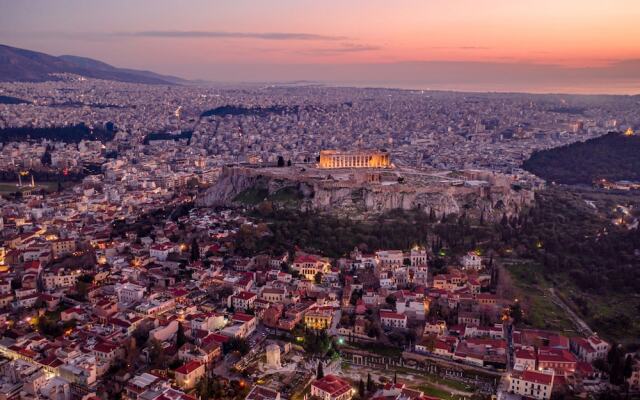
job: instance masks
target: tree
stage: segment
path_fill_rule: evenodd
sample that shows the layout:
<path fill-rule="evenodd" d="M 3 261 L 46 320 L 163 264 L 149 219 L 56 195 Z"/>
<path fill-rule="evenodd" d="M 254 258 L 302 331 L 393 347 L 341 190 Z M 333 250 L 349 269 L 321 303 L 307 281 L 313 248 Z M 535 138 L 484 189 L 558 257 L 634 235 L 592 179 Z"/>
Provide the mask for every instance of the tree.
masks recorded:
<path fill-rule="evenodd" d="M 385 302 L 390 306 L 395 308 L 396 304 L 396 298 L 393 294 L 386 296 Z"/>
<path fill-rule="evenodd" d="M 324 376 L 323 365 L 321 359 L 318 363 L 316 377 L 318 379 L 322 379 Z"/>
<path fill-rule="evenodd" d="M 90 287 L 93 281 L 93 277 L 90 275 L 82 275 L 77 279 L 75 287 L 76 291 L 81 299 L 85 300 L 88 293 Z"/>
<path fill-rule="evenodd" d="M 43 154 L 41 158 L 41 164 L 45 166 L 51 166 L 52 163 L 52 159 L 51 154 L 48 148 L 47 149 Z"/>
<path fill-rule="evenodd" d="M 362 289 L 356 289 L 352 291 L 350 298 L 350 304 L 354 306 L 356 305 L 358 300 L 362 298 L 363 294 L 363 293 Z"/>
<path fill-rule="evenodd" d="M 371 378 L 371 374 L 369 373 L 367 374 L 366 389 L 368 393 L 373 393 L 375 389 L 375 385 Z"/>
<path fill-rule="evenodd" d="M 626 361 L 624 358 L 624 353 L 621 346 L 617 344 L 613 344 L 607 356 L 607 359 L 609 367 L 609 371 L 610 383 L 617 385 L 624 383 L 624 369 Z"/>
<path fill-rule="evenodd" d="M 61 328 L 56 321 L 51 320 L 45 316 L 40 316 L 42 317 L 37 318 L 37 326 L 39 331 L 43 334 L 48 336 L 55 337 L 59 336 L 63 333 Z"/>
<path fill-rule="evenodd" d="M 508 219 L 506 213 L 503 213 L 500 224 L 504 227 L 508 226 Z"/>
<path fill-rule="evenodd" d="M 521 304 L 516 302 L 510 306 L 510 315 L 513 319 L 514 323 L 518 324 L 522 322 L 523 318 L 523 313 L 520 305 Z"/>
<path fill-rule="evenodd" d="M 285 161 L 283 157 L 282 156 L 278 156 L 277 161 L 277 167 L 284 167 L 285 165 Z"/>
<path fill-rule="evenodd" d="M 186 342 L 187 340 L 184 331 L 183 325 L 179 322 L 178 323 L 178 329 L 176 335 L 176 344 L 178 349 L 183 346 Z"/>
<path fill-rule="evenodd" d="M 128 368 L 132 366 L 138 358 L 139 356 L 139 351 L 136 343 L 136 339 L 132 336 L 127 343 L 126 348 L 126 358 L 127 366 Z"/>
<path fill-rule="evenodd" d="M 165 355 L 164 350 L 160 341 L 154 338 L 150 340 L 149 353 L 149 360 L 152 367 L 158 369 L 162 369 L 166 368 L 166 364 L 167 360 Z"/>
<path fill-rule="evenodd" d="M 363 398 L 365 397 L 365 386 L 364 381 L 360 378 L 358 386 L 358 392 L 360 397 Z"/>
<path fill-rule="evenodd" d="M 132 335 L 135 340 L 138 347 L 142 347 L 147 341 L 149 337 L 149 330 L 146 324 L 140 324 L 134 331 Z"/>
<path fill-rule="evenodd" d="M 223 344 L 223 349 L 224 355 L 234 351 L 238 351 L 242 356 L 248 353 L 250 349 L 248 344 L 245 339 L 237 338 L 233 338 Z"/>
<path fill-rule="evenodd" d="M 292 164 L 291 160 L 288 160 L 287 162 L 287 166 L 290 167 L 292 166 Z"/>
<path fill-rule="evenodd" d="M 380 332 L 377 326 L 373 324 L 371 324 L 367 330 L 367 336 L 373 338 L 375 337 L 376 339 L 380 334 Z"/>
<path fill-rule="evenodd" d="M 320 284 L 322 281 L 323 274 L 321 272 L 317 272 L 314 276 L 314 280 L 316 284 Z"/>
<path fill-rule="evenodd" d="M 623 370 L 623 374 L 626 379 L 630 378 L 633 373 L 633 365 L 634 363 L 633 358 L 631 355 L 627 355 L 625 359 L 624 369 Z"/>
<path fill-rule="evenodd" d="M 633 373 L 633 363 L 634 365 L 633 359 L 631 355 L 627 355 L 625 359 L 625 360 L 622 372 L 625 381 L 627 393 L 627 397 L 630 387 L 628 380 L 632 375 Z"/>
<path fill-rule="evenodd" d="M 198 261 L 200 258 L 200 249 L 197 241 L 196 238 L 193 238 L 191 243 L 191 247 L 190 252 L 191 250 L 190 256 L 190 260 L 193 262 Z"/>

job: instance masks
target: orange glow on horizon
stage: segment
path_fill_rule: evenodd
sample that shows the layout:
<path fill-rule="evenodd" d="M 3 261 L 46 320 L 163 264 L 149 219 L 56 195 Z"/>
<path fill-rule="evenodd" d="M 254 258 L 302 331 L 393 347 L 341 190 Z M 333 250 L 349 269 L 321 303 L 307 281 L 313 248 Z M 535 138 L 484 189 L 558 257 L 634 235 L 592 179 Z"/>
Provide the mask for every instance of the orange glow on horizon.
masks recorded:
<path fill-rule="evenodd" d="M 636 0 L 417 0 L 327 0 L 323 1 L 299 0 L 213 2 L 209 0 L 190 0 L 178 4 L 173 0 L 154 0 L 93 2 L 68 0 L 65 6 L 46 0 L 35 0 L 28 2 L 4 2 L 0 43 L 55 54 L 72 54 L 94 58 L 121 67 L 143 69 L 195 79 L 252 81 L 309 79 L 330 81 L 385 80 L 391 77 L 413 82 L 419 81 L 430 73 L 416 69 L 389 69 L 386 76 L 376 68 L 367 75 L 353 68 L 346 72 L 324 66 L 372 65 L 420 62 L 459 62 L 494 63 L 507 68 L 485 71 L 484 81 L 498 81 L 508 75 L 510 64 L 527 65 L 522 74 L 528 83 L 528 72 L 542 65 L 549 68 L 538 72 L 539 81 L 553 77 L 552 85 L 563 84 L 568 76 L 562 68 L 620 68 L 612 74 L 603 74 L 607 82 L 589 78 L 566 85 L 602 84 L 606 90 L 630 91 L 637 87 L 637 66 L 617 64 L 640 59 L 640 3 Z M 109 19 L 95 17 L 109 14 Z M 463 70 L 465 76 L 474 71 Z"/>

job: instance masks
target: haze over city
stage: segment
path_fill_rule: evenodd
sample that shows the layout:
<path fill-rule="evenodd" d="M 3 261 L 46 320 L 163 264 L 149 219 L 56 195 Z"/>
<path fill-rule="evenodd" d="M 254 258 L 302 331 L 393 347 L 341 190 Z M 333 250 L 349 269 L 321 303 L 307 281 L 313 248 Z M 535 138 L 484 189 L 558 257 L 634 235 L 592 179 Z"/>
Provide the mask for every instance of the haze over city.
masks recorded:
<path fill-rule="evenodd" d="M 70 54 L 95 58 L 120 67 L 146 69 L 187 78 L 221 82 L 286 82 L 304 80 L 342 85 L 486 91 L 513 91 L 632 94 L 640 91 L 640 40 L 640 4 L 632 0 L 511 1 L 507 0 L 325 1 L 284 1 L 268 2 L 244 1 L 19 1 L 1 0 L 0 42 L 56 55 Z"/>

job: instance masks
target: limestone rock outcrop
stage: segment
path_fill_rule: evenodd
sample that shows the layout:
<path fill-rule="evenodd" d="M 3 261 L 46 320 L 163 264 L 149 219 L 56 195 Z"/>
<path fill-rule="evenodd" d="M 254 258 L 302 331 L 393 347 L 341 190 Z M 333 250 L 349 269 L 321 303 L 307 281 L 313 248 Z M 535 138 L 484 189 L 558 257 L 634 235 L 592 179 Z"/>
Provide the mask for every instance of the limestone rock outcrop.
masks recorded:
<path fill-rule="evenodd" d="M 243 192 L 249 191 L 260 196 L 255 202 L 267 200 L 277 203 L 283 199 L 279 194 L 284 190 L 293 195 L 289 206 L 294 205 L 301 210 L 311 210 L 352 215 L 383 212 L 395 209 L 417 209 L 432 210 L 438 215 L 464 212 L 470 215 L 483 215 L 488 219 L 499 219 L 505 213 L 510 215 L 532 203 L 534 198 L 534 190 L 519 185 L 512 177 L 487 171 L 461 171 L 453 178 L 448 175 L 418 175 L 414 172 L 395 171 L 388 176 L 372 180 L 362 173 L 339 176 L 335 173 L 311 171 L 297 168 L 270 168 L 224 167 L 217 182 L 198 201 L 199 206 L 232 206 L 242 204 L 239 198 Z"/>

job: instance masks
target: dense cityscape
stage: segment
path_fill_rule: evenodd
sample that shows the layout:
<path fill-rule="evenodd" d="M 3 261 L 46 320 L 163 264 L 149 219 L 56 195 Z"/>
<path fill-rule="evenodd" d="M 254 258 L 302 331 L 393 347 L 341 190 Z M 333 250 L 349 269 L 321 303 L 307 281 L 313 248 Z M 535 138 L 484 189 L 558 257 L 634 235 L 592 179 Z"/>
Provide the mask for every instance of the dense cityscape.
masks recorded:
<path fill-rule="evenodd" d="M 629 98 L 435 92 L 305 86 L 234 89 L 144 85 L 67 76 L 51 83 L 2 83 L 1 95 L 24 100 L 23 104 L 1 104 L 2 134 L 17 126 L 39 132 L 83 125 L 86 138 L 25 137 L 2 142 L 0 164 L 4 175 L 2 209 L 2 337 L 0 351 L 4 358 L 1 394 L 5 398 L 123 398 L 127 399 L 202 398 L 295 399 L 311 396 L 341 400 L 354 397 L 379 399 L 482 398 L 498 393 L 524 393 L 535 384 L 534 398 L 549 398 L 554 393 L 599 393 L 610 386 L 594 364 L 607 358 L 612 346 L 573 314 L 574 327 L 569 333 L 522 326 L 518 300 L 499 295 L 494 259 L 474 249 L 446 258 L 447 266 L 432 268 L 437 256 L 431 247 L 358 249 L 334 259 L 301 247 L 277 254 L 276 249 L 240 255 L 233 242 L 247 228 L 258 224 L 247 207 L 197 207 L 198 201 L 217 180 L 223 167 L 282 168 L 295 175 L 295 167 L 315 168 L 321 149 L 385 148 L 394 163 L 377 168 L 437 170 L 490 170 L 523 177 L 542 187 L 543 183 L 519 167 L 535 151 L 637 127 L 636 103 Z M 93 140 L 94 129 L 111 132 L 100 140 Z M 631 378 L 637 389 L 638 363 Z M 335 175 L 345 168 L 330 166 Z"/>
<path fill-rule="evenodd" d="M 64 0 L 0 1 L 0 400 L 621 400 L 640 399 L 640 86 L 639 5 L 627 0 L 501 1 L 276 1 Z"/>

